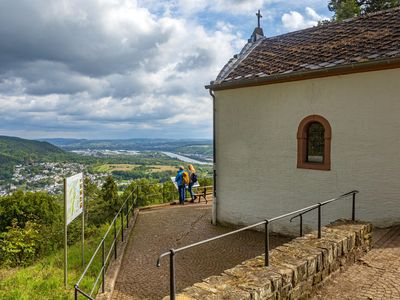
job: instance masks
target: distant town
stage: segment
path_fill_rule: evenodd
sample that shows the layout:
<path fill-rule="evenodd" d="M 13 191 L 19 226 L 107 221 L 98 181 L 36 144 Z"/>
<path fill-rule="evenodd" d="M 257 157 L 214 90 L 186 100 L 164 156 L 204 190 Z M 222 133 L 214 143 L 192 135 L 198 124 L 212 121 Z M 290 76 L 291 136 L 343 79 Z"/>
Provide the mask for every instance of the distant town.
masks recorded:
<path fill-rule="evenodd" d="M 51 194 L 60 194 L 63 190 L 63 179 L 76 173 L 85 172 L 85 177 L 89 177 L 90 180 L 100 186 L 107 175 L 107 173 L 87 173 L 87 166 L 79 163 L 60 163 L 46 162 L 44 163 L 32 163 L 24 165 L 19 164 L 15 166 L 15 170 L 10 183 L 0 186 L 0 196 L 7 195 L 19 189 L 30 191 L 45 191 Z"/>
<path fill-rule="evenodd" d="M 179 165 L 186 163 L 194 164 L 200 168 L 204 177 L 209 176 L 212 165 L 212 144 L 208 141 L 160 140 L 102 140 L 104 141 L 54 139 L 49 141 L 35 141 L 3 136 L 0 140 L 0 163 L 2 167 L 0 171 L 0 196 L 8 195 L 18 190 L 35 192 L 43 191 L 53 195 L 57 195 L 63 193 L 63 179 L 77 173 L 83 172 L 86 178 L 99 187 L 103 184 L 107 176 L 112 175 L 121 191 L 131 180 L 143 178 L 152 179 L 162 182 L 169 179 L 176 171 Z"/>

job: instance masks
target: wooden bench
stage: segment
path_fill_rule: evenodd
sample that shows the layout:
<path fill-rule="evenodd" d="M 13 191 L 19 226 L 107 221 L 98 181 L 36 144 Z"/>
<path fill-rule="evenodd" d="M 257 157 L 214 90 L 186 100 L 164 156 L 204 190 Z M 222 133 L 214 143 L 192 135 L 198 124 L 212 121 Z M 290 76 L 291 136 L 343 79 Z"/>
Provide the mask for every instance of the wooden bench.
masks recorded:
<path fill-rule="evenodd" d="M 201 197 L 203 197 L 207 205 L 208 202 L 207 197 L 208 195 L 212 195 L 213 193 L 212 189 L 211 191 L 207 191 L 207 187 L 203 187 L 201 192 L 200 193 L 198 189 L 196 193 L 192 193 L 199 199 L 198 202 L 199 204 L 201 200 Z M 190 201 L 193 202 L 194 202 L 194 200 Z"/>

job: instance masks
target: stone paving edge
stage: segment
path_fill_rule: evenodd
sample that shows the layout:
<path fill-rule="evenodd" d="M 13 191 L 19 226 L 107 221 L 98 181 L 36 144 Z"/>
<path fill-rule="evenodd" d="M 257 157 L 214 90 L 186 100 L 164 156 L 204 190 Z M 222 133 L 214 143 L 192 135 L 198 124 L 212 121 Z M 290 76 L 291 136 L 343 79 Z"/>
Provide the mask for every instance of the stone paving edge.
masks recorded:
<path fill-rule="evenodd" d="M 136 209 L 136 212 L 130 225 L 129 225 L 127 234 L 126 234 L 124 242 L 119 241 L 119 245 L 117 248 L 118 253 L 122 253 L 122 255 L 119 255 L 116 260 L 112 260 L 106 272 L 105 285 L 105 293 L 101 293 L 101 288 L 95 298 L 97 300 L 110 300 L 113 294 L 115 285 L 121 266 L 123 259 L 124 259 L 126 247 L 129 242 L 132 233 L 136 223 L 137 219 L 142 208 L 139 209 Z"/>

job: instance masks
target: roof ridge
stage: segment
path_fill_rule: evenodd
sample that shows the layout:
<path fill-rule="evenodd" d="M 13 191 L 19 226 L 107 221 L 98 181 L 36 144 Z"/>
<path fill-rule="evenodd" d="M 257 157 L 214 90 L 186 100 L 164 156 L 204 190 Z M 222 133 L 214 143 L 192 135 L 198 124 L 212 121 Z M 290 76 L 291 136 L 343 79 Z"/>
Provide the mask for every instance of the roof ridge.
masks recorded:
<path fill-rule="evenodd" d="M 254 42 L 248 42 L 242 49 L 239 54 L 235 54 L 222 69 L 218 75 L 215 81 L 217 83 L 224 81 L 229 75 L 240 63 L 243 60 L 264 40 L 267 38 L 263 37 Z"/>
<path fill-rule="evenodd" d="M 321 72 L 325 74 L 332 74 L 338 70 L 362 68 L 366 65 L 371 65 L 388 68 L 400 68 L 400 7 L 399 7 L 368 14 L 340 22 L 331 22 L 326 25 L 305 29 L 269 38 L 264 37 L 254 43 L 247 43 L 239 54 L 230 59 L 219 74 L 215 82 L 211 82 L 211 86 L 218 86 L 222 84 L 255 81 L 271 80 L 280 76 L 294 77 L 304 73 Z"/>
<path fill-rule="evenodd" d="M 394 11 L 400 10 L 400 6 L 395 7 L 387 9 L 362 15 L 357 16 L 339 21 L 329 21 L 331 22 L 325 24 L 317 25 L 307 28 L 297 30 L 274 36 L 265 39 L 268 40 L 275 39 L 294 34 L 297 34 L 302 32 L 313 31 L 313 30 L 325 28 L 338 25 L 345 22 L 347 23 L 352 21 L 356 21 L 362 19 L 364 19 L 378 15 L 383 14 Z"/>

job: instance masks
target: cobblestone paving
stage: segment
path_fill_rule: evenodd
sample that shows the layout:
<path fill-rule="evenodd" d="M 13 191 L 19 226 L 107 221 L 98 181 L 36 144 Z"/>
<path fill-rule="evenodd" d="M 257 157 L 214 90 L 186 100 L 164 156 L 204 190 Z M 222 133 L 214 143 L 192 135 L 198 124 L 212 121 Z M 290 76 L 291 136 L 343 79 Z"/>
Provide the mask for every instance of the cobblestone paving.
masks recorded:
<path fill-rule="evenodd" d="M 374 238 L 376 241 L 372 250 L 368 253 L 354 265 L 350 267 L 345 271 L 336 275 L 322 286 L 313 298 L 314 300 L 321 299 L 391 299 L 400 299 L 400 227 L 392 227 L 394 228 L 383 230 L 375 230 Z"/>
<path fill-rule="evenodd" d="M 119 275 L 116 282 L 112 299 L 118 300 L 122 299 L 160 299 L 164 296 L 169 294 L 169 264 L 168 257 L 164 258 L 161 268 L 156 267 L 157 256 L 171 248 L 176 248 L 230 231 L 231 229 L 211 225 L 211 204 L 191 204 L 183 206 L 173 206 L 149 210 L 141 212 L 129 240 Z M 264 245 L 264 237 L 263 233 L 251 231 L 245 231 L 230 237 L 203 245 L 177 254 L 176 259 L 177 289 L 178 291 L 209 276 L 219 274 L 224 270 L 234 266 L 245 260 L 263 253 Z M 273 247 L 288 241 L 287 237 L 271 237 L 271 246 Z"/>

